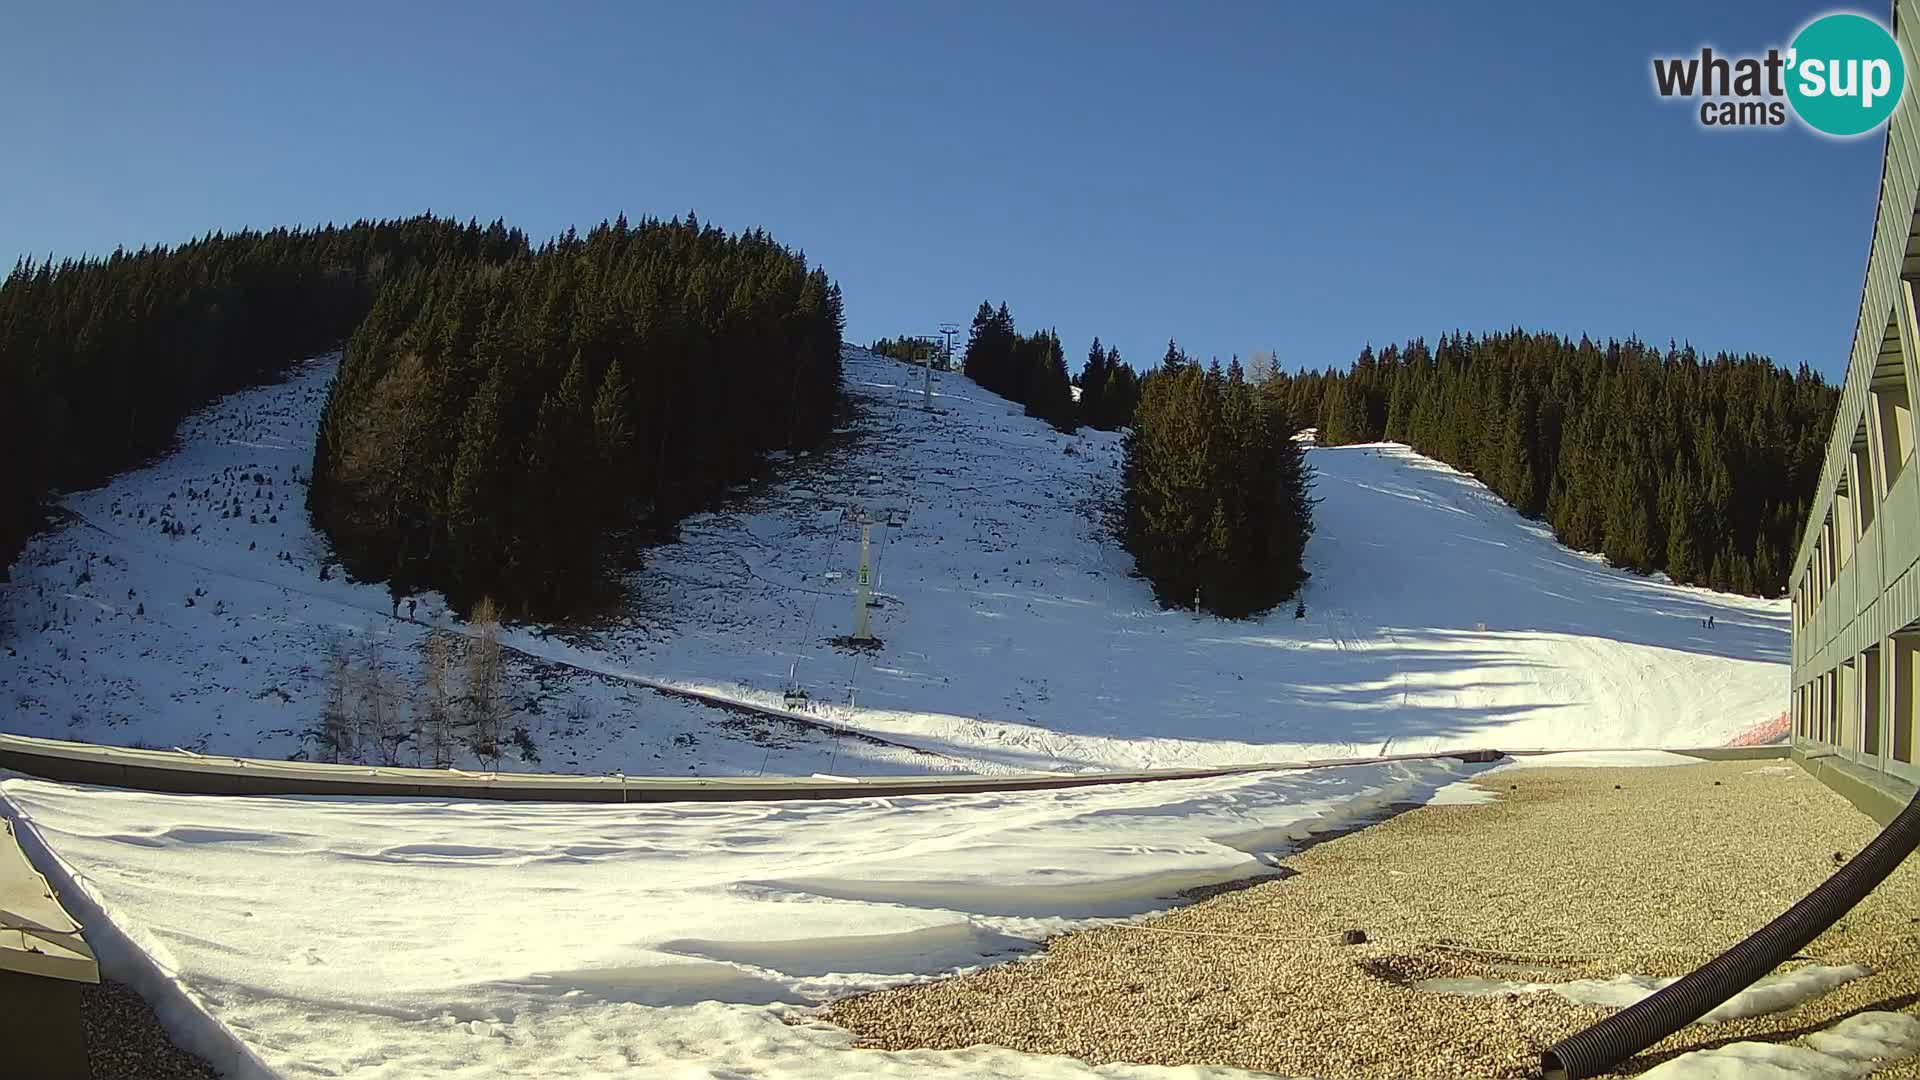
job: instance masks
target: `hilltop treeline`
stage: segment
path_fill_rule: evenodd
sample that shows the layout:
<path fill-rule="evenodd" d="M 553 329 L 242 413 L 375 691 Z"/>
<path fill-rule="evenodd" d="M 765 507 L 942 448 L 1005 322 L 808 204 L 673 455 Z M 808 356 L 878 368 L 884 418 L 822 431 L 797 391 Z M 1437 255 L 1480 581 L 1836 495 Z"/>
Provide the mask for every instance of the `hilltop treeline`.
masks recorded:
<path fill-rule="evenodd" d="M 1237 359 L 1223 371 L 1216 362 L 1203 370 L 1171 341 L 1164 361 L 1145 377 L 1124 448 L 1123 541 L 1161 603 L 1172 608 L 1194 605 L 1227 617 L 1243 617 L 1263 611 L 1295 594 L 1306 577 L 1302 557 L 1312 530 L 1311 476 L 1288 416 L 1245 379 Z"/>
<path fill-rule="evenodd" d="M 1133 370 L 1122 361 L 1117 349 L 1102 350 L 1096 337 L 1080 379 L 1082 395 L 1076 404 L 1061 342 L 1054 330 L 1043 330 L 1027 336 L 1019 333 L 1004 301 L 997 309 L 983 300 L 973 320 L 963 362 L 963 373 L 984 388 L 1025 406 L 1026 414 L 1046 420 L 1062 431 L 1071 431 L 1083 424 L 1110 431 L 1129 423 L 1138 394 L 1138 380 Z"/>
<path fill-rule="evenodd" d="M 1132 424 L 1140 398 L 1139 378 L 1131 367 L 1124 362 L 1116 347 L 1104 347 L 1096 336 L 1092 342 L 1082 370 L 1074 379 L 1081 390 L 1078 406 L 1081 423 L 1098 429 L 1112 431 Z"/>
<path fill-rule="evenodd" d="M 898 338 L 878 338 L 868 347 L 871 352 L 909 363 L 924 364 L 930 361 L 939 362 L 944 351 L 943 343 L 902 336 Z"/>
<path fill-rule="evenodd" d="M 630 526 L 662 528 L 758 468 L 765 451 L 814 447 L 831 429 L 840 386 L 841 296 L 824 273 L 759 230 L 732 235 L 688 220 L 603 223 L 582 238 L 571 232 L 524 256 L 502 262 L 450 261 L 387 285 L 351 341 L 320 422 L 308 507 L 356 575 L 389 580 L 396 594 L 431 585 L 463 604 L 491 594 L 511 613 L 554 617 L 593 602 L 603 581 L 607 538 Z"/>
<path fill-rule="evenodd" d="M 365 315 L 381 283 L 446 258 L 501 259 L 526 251 L 526 239 L 516 231 L 424 216 L 403 220 L 358 222 L 352 226 L 215 233 L 177 247 L 150 247 L 103 257 L 18 263 L 0 288 L 0 458 L 0 569 L 39 525 L 52 492 L 95 484 L 167 447 L 182 416 L 227 392 L 271 377 L 293 362 L 339 345 Z"/>
<path fill-rule="evenodd" d="M 1754 355 L 1702 357 L 1689 347 L 1654 348 L 1636 340 L 1596 342 L 1517 330 L 1478 337 L 1453 333 L 1430 348 L 1423 340 L 1362 353 L 1350 369 L 1277 376 L 1267 388 L 1297 422 L 1318 426 L 1322 444 L 1393 440 L 1475 475 L 1522 513 L 1548 522 L 1562 543 L 1601 553 L 1616 565 L 1720 590 L 1767 595 L 1782 593 L 1822 459 L 1838 392 L 1804 366 L 1792 373 Z"/>

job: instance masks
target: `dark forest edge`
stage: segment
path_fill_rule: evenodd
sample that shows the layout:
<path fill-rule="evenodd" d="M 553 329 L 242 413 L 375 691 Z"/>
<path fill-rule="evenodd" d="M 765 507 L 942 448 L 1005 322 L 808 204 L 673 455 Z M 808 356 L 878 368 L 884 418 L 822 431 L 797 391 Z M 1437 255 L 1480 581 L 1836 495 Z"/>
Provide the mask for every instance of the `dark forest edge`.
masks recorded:
<path fill-rule="evenodd" d="M 983 300 L 972 322 L 962 366 L 964 373 L 983 388 L 1024 406 L 1026 414 L 1044 420 L 1067 433 L 1083 425 L 1112 432 L 1130 423 L 1139 394 L 1138 376 L 1122 359 L 1117 349 L 1105 349 L 1095 337 L 1080 375 L 1069 378 L 1060 337 L 1052 329 L 1020 334 L 1004 301 L 996 308 Z M 1081 390 L 1077 401 L 1072 391 L 1076 385 Z"/>
<path fill-rule="evenodd" d="M 730 234 L 690 217 L 684 220 L 603 223 L 581 238 L 571 231 L 533 252 L 501 261 L 455 260 L 387 284 L 350 342 L 320 422 L 308 508 L 356 576 L 387 580 L 397 596 L 420 587 L 437 588 L 462 607 L 490 595 L 510 614 L 546 619 L 580 613 L 608 599 L 615 539 L 637 530 L 655 538 L 725 489 L 759 472 L 769 451 L 811 449 L 831 433 L 840 396 L 842 296 L 824 272 L 759 230 Z"/>
<path fill-rule="evenodd" d="M 1635 340 L 1599 342 L 1515 329 L 1479 337 L 1454 331 L 1430 349 L 1423 339 L 1363 352 L 1349 369 L 1277 375 L 1262 387 L 1299 427 L 1316 426 L 1322 446 L 1392 440 L 1474 475 L 1523 515 L 1545 521 L 1567 547 L 1603 554 L 1614 565 L 1642 573 L 1663 571 L 1676 582 L 1769 597 L 1782 595 L 1819 471 L 1838 392 L 1804 365 L 1790 372 L 1755 354 L 1702 356 L 1686 345 L 1659 349 Z"/>
<path fill-rule="evenodd" d="M 1125 429 L 1119 536 L 1163 607 L 1195 606 L 1233 619 L 1257 614 L 1296 594 L 1305 579 L 1304 550 L 1312 531 L 1311 475 L 1291 425 L 1261 401 L 1236 360 L 1226 368 L 1198 366 L 1171 340 L 1160 366 L 1139 377 L 1115 349 L 1092 340 L 1083 368 L 1070 385 L 1058 336 L 1051 329 L 1021 335 L 1006 306 L 982 302 L 972 323 L 962 370 L 985 389 L 1025 406 L 1025 412 L 1068 433 L 1083 425 L 1109 431 Z"/>
<path fill-rule="evenodd" d="M 1200 608 L 1231 619 L 1256 615 L 1297 594 L 1307 578 L 1303 554 L 1313 531 L 1312 474 L 1295 434 L 1299 425 L 1247 379 L 1236 357 L 1223 371 L 1217 360 L 1203 369 L 1170 340 L 1164 361 L 1142 379 L 1139 403 L 1124 440 L 1121 538 L 1162 606 Z"/>
<path fill-rule="evenodd" d="M 438 586 L 461 604 L 494 593 L 513 615 L 556 615 L 590 602 L 603 584 L 612 542 L 627 530 L 657 535 L 723 488 L 756 472 L 766 451 L 812 447 L 829 433 L 838 392 L 841 297 L 824 273 L 759 231 L 731 235 L 693 220 L 613 222 L 533 248 L 519 229 L 425 216 L 344 226 L 210 234 L 186 244 L 84 259 L 17 263 L 0 296 L 0 567 L 41 524 L 52 494 L 97 483 L 167 448 L 180 418 L 229 392 L 273 378 L 303 358 L 348 345 L 316 448 L 310 509 L 351 570 L 403 590 Z M 1141 376 L 1095 338 L 1080 374 L 1069 379 L 1058 334 L 1018 332 L 1005 305 L 979 305 L 962 366 L 972 379 L 1060 429 L 1128 429 L 1125 540 L 1164 603 L 1253 612 L 1297 591 L 1310 507 L 1291 434 L 1315 426 L 1324 446 L 1391 439 L 1475 475 L 1521 513 L 1547 522 L 1561 541 L 1627 568 L 1728 591 L 1780 595 L 1838 394 L 1805 367 L 1787 372 L 1765 359 L 1511 330 L 1365 349 L 1350 368 L 1301 373 L 1200 369 L 1170 344 L 1167 362 Z M 1227 436 L 1175 447 L 1174 426 L 1198 420 Z M 1285 567 L 1246 570 L 1275 555 Z"/>
<path fill-rule="evenodd" d="M 230 392 L 278 378 L 294 363 L 347 345 L 316 442 L 309 510 L 351 572 L 397 591 L 436 586 L 462 607 L 490 594 L 512 615 L 562 616 L 592 601 L 606 581 L 609 540 L 627 528 L 657 536 L 716 492 L 758 471 L 765 451 L 813 447 L 831 431 L 839 398 L 841 293 L 823 272 L 758 230 L 733 235 L 687 220 L 603 223 L 583 238 L 570 231 L 536 250 L 519 229 L 428 216 L 306 229 L 247 230 L 102 257 L 18 263 L 0 289 L 0 476 L 0 568 L 43 526 L 53 494 L 96 484 L 167 449 L 182 417 Z"/>
<path fill-rule="evenodd" d="M 365 316 L 383 283 L 448 259 L 494 261 L 526 254 L 526 237 L 497 221 L 489 226 L 423 216 L 317 228 L 213 233 L 176 247 L 156 246 L 101 257 L 18 262 L 0 289 L 0 458 L 0 580 L 25 541 L 42 526 L 53 493 L 97 484 L 167 448 L 182 417 L 228 393 L 275 377 L 300 360 L 337 347 Z"/>

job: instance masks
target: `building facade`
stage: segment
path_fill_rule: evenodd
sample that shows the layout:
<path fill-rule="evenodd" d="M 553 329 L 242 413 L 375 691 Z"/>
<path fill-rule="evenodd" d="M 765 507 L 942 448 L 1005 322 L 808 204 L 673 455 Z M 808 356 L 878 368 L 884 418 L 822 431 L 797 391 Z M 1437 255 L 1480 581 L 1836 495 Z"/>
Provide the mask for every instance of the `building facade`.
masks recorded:
<path fill-rule="evenodd" d="M 1852 352 L 1827 451 L 1792 575 L 1791 727 L 1794 755 L 1839 786 L 1866 784 L 1902 802 L 1920 781 L 1916 724 L 1920 703 L 1920 487 L 1920 463 L 1916 463 L 1914 404 L 1920 388 L 1920 316 L 1915 313 L 1920 276 L 1920 110 L 1901 104 L 1886 130 L 1879 203 Z M 1910 58 L 1917 55 L 1914 33 L 1920 25 L 1920 0 L 1899 0 L 1893 13 L 1895 34 Z"/>

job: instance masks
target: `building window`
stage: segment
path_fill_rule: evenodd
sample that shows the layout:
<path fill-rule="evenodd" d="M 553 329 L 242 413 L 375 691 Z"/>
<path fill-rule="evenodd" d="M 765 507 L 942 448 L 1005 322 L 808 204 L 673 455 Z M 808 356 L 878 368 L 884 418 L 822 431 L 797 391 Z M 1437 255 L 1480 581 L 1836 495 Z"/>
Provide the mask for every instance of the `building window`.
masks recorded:
<path fill-rule="evenodd" d="M 1860 667 L 1860 698 L 1862 705 L 1861 749 L 1864 754 L 1877 757 L 1880 753 L 1881 732 L 1880 653 L 1878 648 L 1870 648 L 1863 654 L 1863 661 Z"/>
<path fill-rule="evenodd" d="M 1853 499 L 1847 490 L 1843 490 L 1836 495 L 1834 506 L 1837 559 L 1837 565 L 1843 568 L 1851 562 L 1855 544 Z"/>
<path fill-rule="evenodd" d="M 1915 721 L 1915 642 L 1912 636 L 1901 634 L 1892 639 L 1893 667 L 1891 671 L 1886 727 L 1892 758 L 1903 763 L 1913 764 L 1913 741 Z"/>
<path fill-rule="evenodd" d="M 1877 414 L 1885 476 L 1883 489 L 1891 491 L 1915 449 L 1914 424 L 1909 395 L 1903 373 L 1896 379 L 1875 387 L 1872 396 Z"/>
<path fill-rule="evenodd" d="M 1853 735 L 1860 713 L 1860 691 L 1859 668 L 1855 658 L 1850 658 L 1842 663 L 1839 673 L 1839 695 L 1832 741 L 1835 746 L 1845 748 L 1853 745 Z"/>
<path fill-rule="evenodd" d="M 1867 451 L 1864 419 L 1855 439 L 1855 448 L 1850 452 L 1851 472 L 1850 488 L 1854 493 L 1853 502 L 1857 519 L 1856 535 L 1864 537 L 1874 521 L 1878 489 L 1873 475 L 1872 456 Z"/>
<path fill-rule="evenodd" d="M 1839 741 L 1842 703 L 1840 669 L 1836 668 L 1826 676 L 1827 698 L 1825 704 L 1824 729 L 1822 741 L 1830 745 L 1837 745 Z"/>

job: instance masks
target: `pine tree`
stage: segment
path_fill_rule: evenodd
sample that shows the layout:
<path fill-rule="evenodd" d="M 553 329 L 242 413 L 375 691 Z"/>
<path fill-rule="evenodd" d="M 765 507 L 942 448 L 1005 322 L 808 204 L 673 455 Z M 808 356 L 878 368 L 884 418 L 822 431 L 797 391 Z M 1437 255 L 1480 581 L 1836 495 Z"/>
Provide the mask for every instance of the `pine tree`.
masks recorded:
<path fill-rule="evenodd" d="M 1101 416 L 1096 426 L 1104 430 L 1116 430 L 1131 425 L 1140 394 L 1138 378 L 1130 366 L 1123 362 L 1117 349 L 1108 350 L 1106 387 L 1101 396 Z"/>
<path fill-rule="evenodd" d="M 1242 617 L 1267 609 L 1296 592 L 1305 575 L 1302 559 L 1311 524 L 1310 480 L 1297 444 L 1270 424 L 1238 367 L 1201 369 L 1184 361 L 1170 374 L 1162 367 L 1144 380 L 1133 423 L 1123 443 L 1123 540 L 1163 606 L 1182 607 L 1195 603 L 1226 617 Z"/>
<path fill-rule="evenodd" d="M 1104 427 L 1106 415 L 1101 409 L 1109 376 L 1108 355 L 1097 336 L 1092 341 L 1080 377 L 1081 394 L 1078 403 L 1078 415 L 1080 423 L 1094 427 Z"/>
<path fill-rule="evenodd" d="M 1059 339 L 1051 330 L 1034 335 L 1025 351 L 1031 355 L 1027 386 L 1024 397 L 1027 415 L 1046 420 L 1060 430 L 1070 432 L 1077 426 L 1076 409 Z"/>
<path fill-rule="evenodd" d="M 1668 483 L 1662 500 L 1667 512 L 1667 544 L 1665 558 L 1665 571 L 1676 581 L 1694 581 L 1700 572 L 1697 546 L 1694 534 L 1692 496 L 1686 473 L 1682 472 L 1675 475 Z"/>
<path fill-rule="evenodd" d="M 1176 375 L 1192 363 L 1184 352 L 1178 346 L 1174 339 L 1170 338 L 1160 366 L 1160 372 L 1170 375 Z"/>
<path fill-rule="evenodd" d="M 507 561 L 507 489 L 513 470 L 507 456 L 506 408 L 507 396 L 505 368 L 496 364 L 469 405 L 455 462 L 447 525 L 453 582 L 484 582 L 494 577 L 500 565 Z"/>

